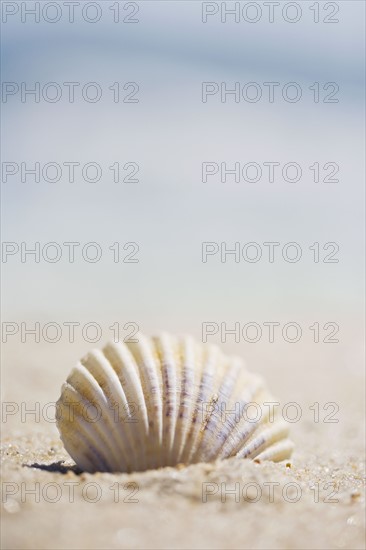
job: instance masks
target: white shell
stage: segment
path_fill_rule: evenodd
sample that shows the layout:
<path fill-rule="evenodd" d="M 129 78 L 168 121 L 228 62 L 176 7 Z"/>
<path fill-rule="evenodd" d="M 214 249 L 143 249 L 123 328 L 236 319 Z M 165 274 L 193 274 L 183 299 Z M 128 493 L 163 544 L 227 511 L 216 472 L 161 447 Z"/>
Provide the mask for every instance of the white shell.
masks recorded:
<path fill-rule="evenodd" d="M 283 420 L 270 417 L 268 412 L 277 410 L 263 404 L 275 402 L 264 386 L 262 378 L 247 371 L 240 359 L 224 356 L 217 346 L 196 343 L 191 337 L 178 338 L 165 334 L 150 339 L 140 334 L 137 343 L 108 343 L 103 350 L 93 350 L 80 361 L 71 373 L 62 388 L 61 396 L 57 403 L 57 424 L 65 448 L 81 469 L 90 472 L 100 471 L 117 472 L 140 471 L 158 467 L 212 461 L 233 456 L 263 460 L 279 461 L 290 457 L 294 445 L 287 439 L 288 427 Z M 257 417 L 253 421 L 253 411 Z"/>

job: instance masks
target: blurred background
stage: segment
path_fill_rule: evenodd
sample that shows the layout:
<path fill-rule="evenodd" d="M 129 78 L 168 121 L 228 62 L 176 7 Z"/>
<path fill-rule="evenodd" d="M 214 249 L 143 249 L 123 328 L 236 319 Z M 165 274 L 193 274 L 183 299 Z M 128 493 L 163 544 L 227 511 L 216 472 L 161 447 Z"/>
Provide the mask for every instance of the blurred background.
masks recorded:
<path fill-rule="evenodd" d="M 3 344 L 3 399 L 22 399 L 32 385 L 32 399 L 57 400 L 61 383 L 79 356 L 114 336 L 110 326 L 118 322 L 125 337 L 125 323 L 136 323 L 148 335 L 161 329 L 192 334 L 201 340 L 203 322 L 235 324 L 258 323 L 264 332 L 257 344 L 228 336 L 225 344 L 219 331 L 207 341 L 221 344 L 228 352 L 244 355 L 250 368 L 266 374 L 275 392 L 286 401 L 340 401 L 350 408 L 361 395 L 364 346 L 364 96 L 364 2 L 337 2 L 339 23 L 323 22 L 331 14 L 320 1 L 318 24 L 309 2 L 298 2 L 303 12 L 299 21 L 291 24 L 282 17 L 283 1 L 272 24 L 261 1 L 262 17 L 256 24 L 230 17 L 222 24 L 219 11 L 202 22 L 202 2 L 185 1 L 120 3 L 120 23 L 113 23 L 112 2 L 99 2 L 102 18 L 92 25 L 75 7 L 75 22 L 70 24 L 64 5 L 61 20 L 51 24 L 41 15 L 39 24 L 30 16 L 22 23 L 21 12 L 8 16 L 3 27 L 2 82 L 26 83 L 27 88 L 56 81 L 62 88 L 62 99 L 54 103 L 29 97 L 23 103 L 19 92 L 2 103 L 3 162 L 42 166 L 50 162 L 98 163 L 104 170 L 99 182 L 84 181 L 78 168 L 74 182 L 69 182 L 66 167 L 57 183 L 31 177 L 21 182 L 21 171 L 2 182 L 3 209 L 2 224 L 3 241 L 34 246 L 56 241 L 63 248 L 62 258 L 55 264 L 29 256 L 23 263 L 19 252 L 3 260 L 3 322 L 26 323 L 28 327 L 54 322 L 98 323 L 104 330 L 98 344 L 86 343 L 77 327 L 75 342 L 69 344 L 66 329 L 57 343 L 27 336 L 22 343 L 20 329 Z M 271 184 L 265 171 L 258 182 L 235 181 L 231 175 L 222 183 L 219 174 L 202 182 L 202 162 L 233 163 L 296 162 L 302 167 L 302 177 L 296 184 L 284 180 L 280 173 Z M 264 254 L 259 262 L 235 261 L 232 255 L 222 262 L 219 253 L 202 262 L 202 242 L 227 243 L 228 250 L 238 243 L 257 242 Z M 228 89 L 253 81 L 260 85 L 264 95 L 258 102 L 234 101 L 232 94 L 222 103 L 218 93 L 202 101 L 202 82 L 226 83 Z M 279 335 L 270 343 L 263 322 L 299 323 L 303 334 L 299 342 L 290 344 Z M 137 183 L 114 182 L 110 165 L 138 164 Z M 114 262 L 110 245 L 121 243 L 122 258 L 133 249 L 123 250 L 124 243 L 138 243 L 137 263 Z M 125 83 L 134 82 L 139 86 L 136 103 L 114 102 L 111 86 L 118 81 L 122 98 L 133 89 L 122 90 Z M 296 264 L 282 260 L 281 249 L 288 241 L 300 244 L 303 256 Z M 79 253 L 84 243 L 97 242 L 103 251 L 99 262 L 86 262 Z M 95 104 L 82 99 L 80 89 L 88 82 L 97 82 L 104 93 Z M 301 87 L 303 97 L 295 104 L 282 99 L 282 86 L 291 81 Z M 323 166 L 330 161 L 339 165 L 338 182 L 325 184 Z M 324 243 L 338 243 L 337 263 L 324 263 Z M 337 323 L 339 343 L 325 343 L 324 323 Z M 323 103 L 325 83 L 338 83 L 337 102 Z M 274 263 L 268 262 L 265 242 L 280 242 Z M 64 242 L 80 242 L 73 264 L 69 262 Z M 79 82 L 74 103 L 68 102 L 65 82 Z M 279 82 L 274 102 L 270 103 L 264 82 Z M 320 163 L 321 181 L 315 182 L 310 166 Z M 320 245 L 320 262 L 314 262 L 314 252 L 308 248 L 316 242 Z M 313 323 L 320 325 L 320 343 L 314 343 Z M 308 88 L 319 82 L 320 102 L 314 102 L 314 91 Z M 122 22 L 128 13 L 137 23 Z M 211 3 L 213 11 L 222 3 Z M 54 17 L 51 7 L 47 17 Z"/>

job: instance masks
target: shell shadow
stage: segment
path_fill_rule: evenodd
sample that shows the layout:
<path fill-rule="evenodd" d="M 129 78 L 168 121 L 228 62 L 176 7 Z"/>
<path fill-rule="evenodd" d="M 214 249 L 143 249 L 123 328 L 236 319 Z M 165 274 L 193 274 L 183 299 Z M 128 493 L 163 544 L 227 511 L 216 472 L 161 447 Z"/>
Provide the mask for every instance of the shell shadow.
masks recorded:
<path fill-rule="evenodd" d="M 37 463 L 29 464 L 23 464 L 24 467 L 39 469 L 44 471 L 61 473 L 62 474 L 67 474 L 72 471 L 75 475 L 80 475 L 83 471 L 75 465 L 71 466 L 64 465 L 63 461 L 59 461 L 51 464 L 41 464 Z"/>

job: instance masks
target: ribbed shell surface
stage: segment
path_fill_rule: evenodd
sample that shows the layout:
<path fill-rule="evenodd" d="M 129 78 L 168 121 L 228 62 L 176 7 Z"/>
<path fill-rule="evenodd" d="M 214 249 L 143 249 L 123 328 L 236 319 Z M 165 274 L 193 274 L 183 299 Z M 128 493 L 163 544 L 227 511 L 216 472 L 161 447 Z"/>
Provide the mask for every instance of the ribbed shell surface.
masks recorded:
<path fill-rule="evenodd" d="M 197 343 L 190 336 L 179 338 L 164 333 L 151 339 L 140 334 L 137 343 L 109 343 L 101 350 L 93 350 L 82 359 L 72 371 L 63 387 L 56 409 L 57 424 L 64 446 L 79 467 L 85 471 L 125 472 L 138 471 L 184 463 L 208 462 L 233 456 L 262 460 L 282 461 L 291 455 L 293 445 L 287 437 L 288 425 L 271 414 L 274 410 L 270 404 L 275 401 L 268 392 L 261 377 L 248 372 L 239 358 L 225 356 L 217 346 Z"/>

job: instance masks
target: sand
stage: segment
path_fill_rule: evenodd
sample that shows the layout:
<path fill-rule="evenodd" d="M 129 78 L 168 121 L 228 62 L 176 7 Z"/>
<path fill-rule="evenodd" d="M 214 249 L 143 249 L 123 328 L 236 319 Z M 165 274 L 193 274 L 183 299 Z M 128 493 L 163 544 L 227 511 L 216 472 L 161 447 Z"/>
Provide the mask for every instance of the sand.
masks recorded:
<path fill-rule="evenodd" d="M 75 350 L 58 354 L 54 371 L 48 367 L 52 351 L 39 346 L 26 365 L 22 359 L 24 350 L 7 348 L 3 380 L 6 389 L 2 400 L 19 404 L 19 412 L 2 419 L 2 547 L 8 549 L 112 549 L 116 548 L 161 549 L 230 548 L 256 549 L 360 549 L 365 547 L 364 422 L 363 379 L 356 373 L 333 372 L 331 386 L 325 368 L 315 381 L 308 376 L 308 383 L 296 383 L 293 373 L 281 371 L 281 380 L 276 384 L 273 370 L 267 374 L 285 402 L 298 400 L 303 412 L 301 421 L 294 423 L 291 432 L 297 448 L 289 463 L 257 463 L 247 460 L 231 459 L 211 464 L 201 464 L 129 474 L 87 474 L 75 472 L 74 463 L 63 449 L 54 424 L 46 420 L 46 414 L 52 419 L 52 408 L 45 405 L 57 399 L 60 385 L 70 368 L 69 361 Z M 314 422 L 308 403 L 326 400 L 339 403 L 338 423 Z M 22 419 L 22 399 L 29 405 L 40 402 L 40 419 L 30 415 Z"/>

